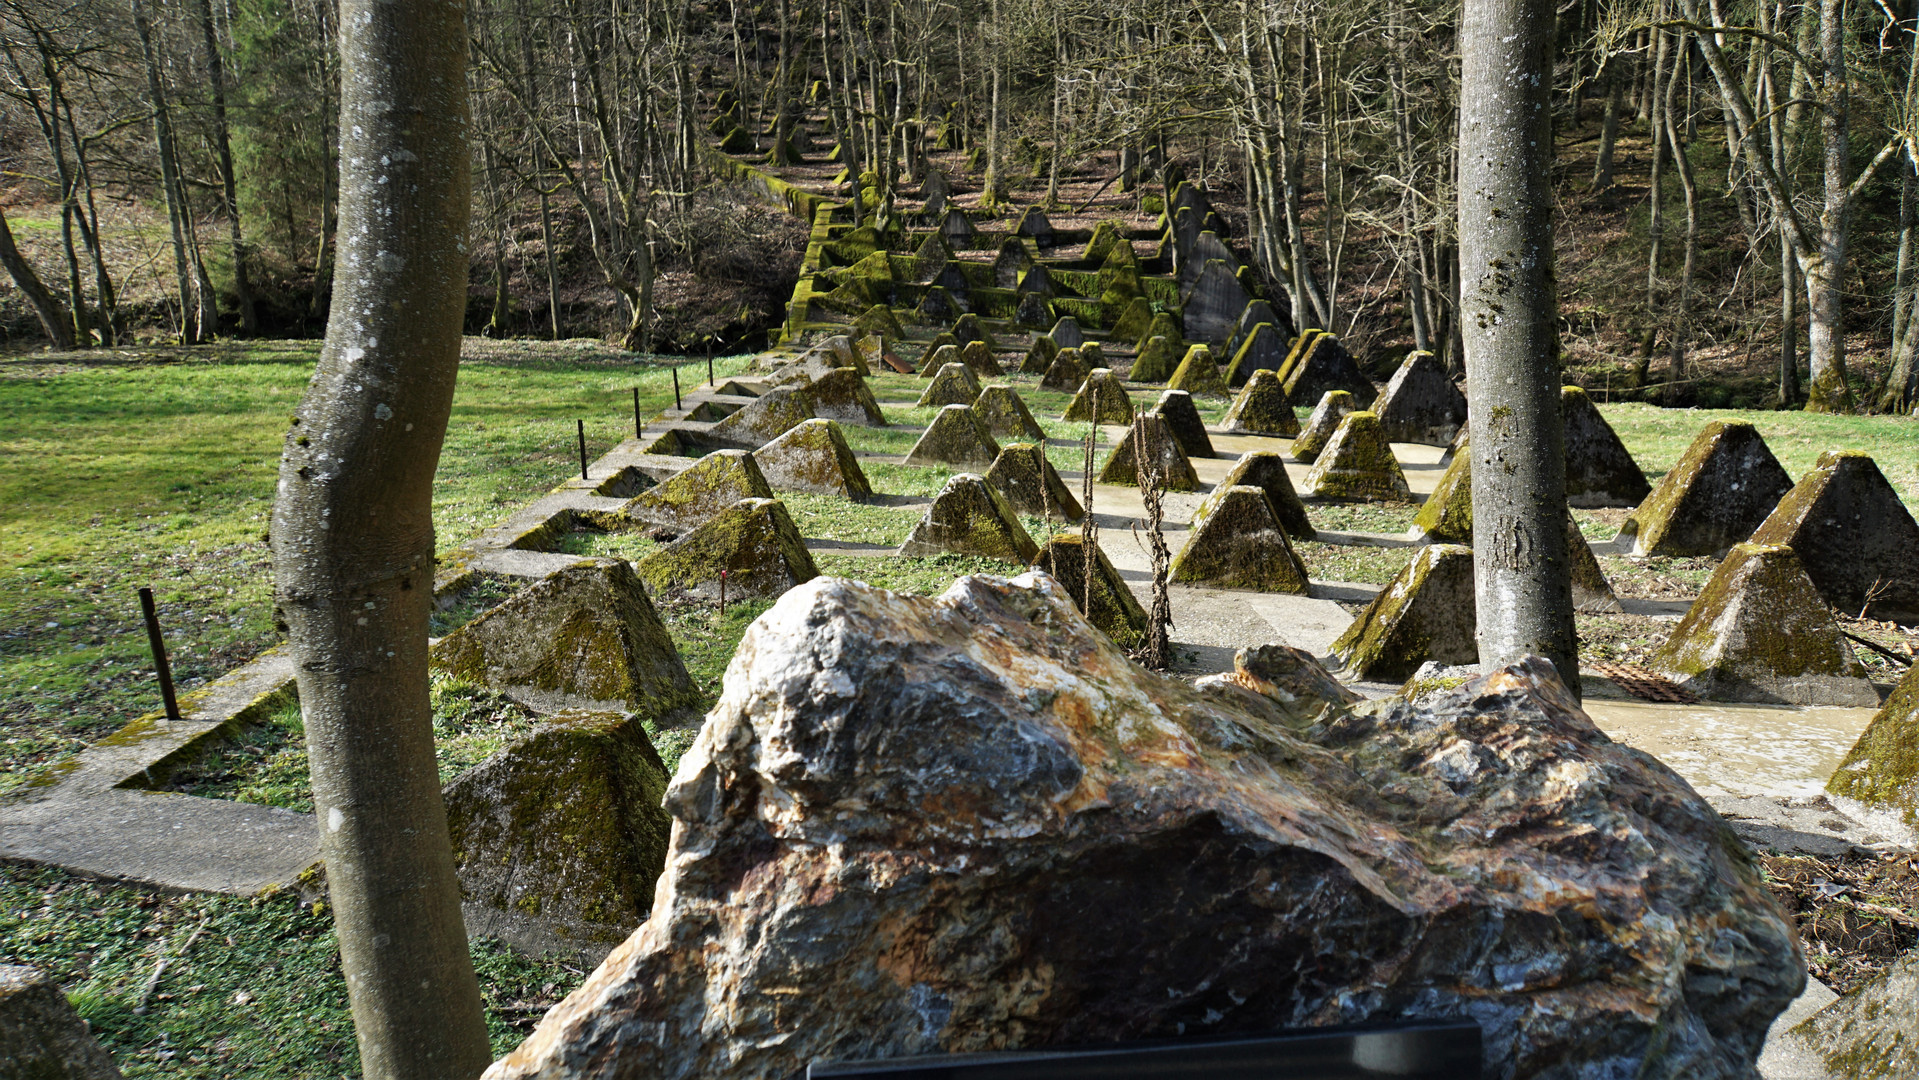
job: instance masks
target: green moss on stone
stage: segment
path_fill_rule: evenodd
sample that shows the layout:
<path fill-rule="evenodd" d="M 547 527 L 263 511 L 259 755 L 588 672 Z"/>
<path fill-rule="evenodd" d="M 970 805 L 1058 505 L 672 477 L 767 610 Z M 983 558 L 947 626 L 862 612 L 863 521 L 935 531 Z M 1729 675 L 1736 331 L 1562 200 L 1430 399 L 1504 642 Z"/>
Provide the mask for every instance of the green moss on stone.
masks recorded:
<path fill-rule="evenodd" d="M 918 407 L 939 407 L 952 404 L 971 405 L 980 396 L 981 386 L 973 371 L 965 363 L 949 362 L 941 365 L 916 403 Z"/>
<path fill-rule="evenodd" d="M 1032 344 L 1024 356 L 1018 370 L 1020 374 L 1044 375 L 1061 349 L 1049 334 L 1036 335 Z"/>
<path fill-rule="evenodd" d="M 754 458 L 770 486 L 777 490 L 791 490 L 822 494 L 835 494 L 857 499 L 871 497 L 873 490 L 838 424 L 831 420 L 815 419 L 806 422 L 756 452 Z"/>
<path fill-rule="evenodd" d="M 1273 592 L 1305 594 L 1309 591 L 1306 567 L 1293 548 L 1263 489 L 1248 485 L 1220 486 L 1203 502 L 1195 517 L 1187 539 L 1169 567 L 1171 581 Z"/>
<path fill-rule="evenodd" d="M 1284 462 L 1278 454 L 1269 450 L 1243 454 L 1220 482 L 1220 487 L 1247 485 L 1257 487 L 1266 493 L 1276 518 L 1292 539 L 1315 540 L 1318 533 L 1308 517 L 1306 508 L 1295 490 Z"/>
<path fill-rule="evenodd" d="M 970 406 L 953 403 L 942 408 L 902 462 L 907 465 L 942 464 L 986 468 L 997 458 L 1000 448 L 984 422 Z"/>
<path fill-rule="evenodd" d="M 1045 454 L 1043 442 L 1031 442 L 1006 445 L 985 475 L 986 482 L 1004 497 L 1013 508 L 1019 512 L 1044 518 L 1076 522 L 1084 515 L 1083 509 Z"/>
<path fill-rule="evenodd" d="M 1399 681 L 1409 678 L 1429 659 L 1448 665 L 1477 663 L 1476 614 L 1471 549 L 1459 545 L 1439 544 L 1422 548 L 1401 572 L 1384 588 L 1330 647 L 1330 654 L 1341 663 L 1348 678 Z"/>
<path fill-rule="evenodd" d="M 1295 460 L 1307 464 L 1313 463 L 1329 442 L 1343 421 L 1356 408 L 1352 395 L 1345 391 L 1328 391 L 1321 397 L 1300 434 L 1294 439 L 1290 451 Z"/>
<path fill-rule="evenodd" d="M 1202 491 L 1203 486 L 1185 453 L 1163 419 L 1156 414 L 1147 413 L 1138 417 L 1116 445 L 1098 476 L 1098 482 L 1124 486 L 1139 486 L 1139 443 L 1143 436 L 1147 460 L 1151 462 L 1155 478 L 1167 491 Z"/>
<path fill-rule="evenodd" d="M 1412 501 L 1412 494 L 1375 414 L 1366 410 L 1347 414 L 1303 482 L 1307 497 L 1356 501 Z"/>
<path fill-rule="evenodd" d="M 1091 624 L 1103 632 L 1122 650 L 1131 650 L 1143 642 L 1148 622 L 1146 612 L 1102 551 L 1095 546 L 1090 607 L 1088 601 L 1085 549 L 1079 535 L 1060 535 L 1041 548 L 1032 565 L 1045 571 L 1059 581 Z"/>
<path fill-rule="evenodd" d="M 1259 369 L 1252 372 L 1224 418 L 1222 426 L 1229 432 L 1294 437 L 1300 433 L 1299 421 L 1284 392 L 1275 373 L 1269 370 Z"/>
<path fill-rule="evenodd" d="M 773 499 L 745 499 L 673 543 L 648 554 L 634 564 L 634 571 L 655 590 L 677 589 L 705 596 L 719 596 L 721 571 L 725 571 L 725 587 L 728 597 L 777 597 L 792 587 L 819 575 L 800 533 L 783 504 Z"/>
<path fill-rule="evenodd" d="M 948 553 L 994 558 L 1026 566 L 1039 551 L 1009 502 L 980 476 L 962 473 L 950 478 L 899 550 L 902 556 L 921 556 Z"/>
<path fill-rule="evenodd" d="M 1064 412 L 1062 420 L 1069 422 L 1090 422 L 1113 425 L 1131 424 L 1134 414 L 1134 408 L 1123 384 L 1109 369 L 1099 368 L 1089 373 Z"/>
<path fill-rule="evenodd" d="M 1168 389 L 1183 390 L 1192 395 L 1220 398 L 1227 398 L 1231 396 L 1224 379 L 1208 346 L 1194 343 L 1186 352 L 1184 357 L 1167 382 Z"/>
<path fill-rule="evenodd" d="M 1078 349 L 1064 348 L 1059 351 L 1043 376 L 1040 385 L 1044 389 L 1067 393 L 1076 392 L 1090 372 Z"/>
<path fill-rule="evenodd" d="M 1154 336 L 1139 350 L 1129 374 L 1130 379 L 1135 382 L 1152 383 L 1164 383 L 1172 377 L 1177 368 L 1179 359 L 1173 343 L 1163 336 Z"/>
<path fill-rule="evenodd" d="M 1899 815 L 1908 827 L 1919 830 L 1919 664 L 1910 668 L 1829 780 L 1826 790 L 1874 808 L 1889 810 Z"/>
<path fill-rule="evenodd" d="M 710 453 L 676 475 L 628 501 L 618 511 L 595 519 L 603 529 L 631 528 L 643 524 L 659 525 L 678 530 L 691 529 L 723 512 L 744 498 L 772 498 L 772 489 L 751 454 L 740 450 L 724 450 Z"/>
<path fill-rule="evenodd" d="M 972 406 L 995 437 L 1041 441 L 1045 439 L 1045 433 L 1015 390 L 1008 385 L 997 384 L 985 386 Z"/>

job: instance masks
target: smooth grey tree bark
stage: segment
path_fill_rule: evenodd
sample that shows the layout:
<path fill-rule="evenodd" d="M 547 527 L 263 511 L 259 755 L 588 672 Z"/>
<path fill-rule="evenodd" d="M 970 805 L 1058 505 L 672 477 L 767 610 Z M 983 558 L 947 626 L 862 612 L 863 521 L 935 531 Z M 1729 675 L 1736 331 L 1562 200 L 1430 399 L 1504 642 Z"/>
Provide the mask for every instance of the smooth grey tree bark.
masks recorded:
<path fill-rule="evenodd" d="M 427 643 L 436 553 L 430 496 L 457 375 L 468 272 L 466 237 L 470 196 L 465 6 L 453 0 L 341 0 L 341 238 L 327 334 L 317 370 L 286 439 L 272 524 L 276 609 L 294 654 L 327 880 L 365 1075 L 370 1080 L 464 1080 L 478 1075 L 491 1060 L 483 1009 L 464 931 L 435 758 L 428 690 Z"/>
<path fill-rule="evenodd" d="M 0 207 L 0 266 L 4 266 L 17 287 L 27 296 L 55 349 L 72 350 L 76 345 L 71 312 L 49 291 L 31 265 L 18 250 L 2 207 Z"/>
<path fill-rule="evenodd" d="M 1459 223 L 1463 343 L 1470 401 L 1478 652 L 1482 664 L 1495 667 L 1535 654 L 1551 660 L 1576 695 L 1579 685 L 1566 532 L 1565 474 L 1556 319 L 1551 178 L 1553 154 L 1550 104 L 1555 13 L 1553 0 L 1465 0 L 1462 16 Z"/>

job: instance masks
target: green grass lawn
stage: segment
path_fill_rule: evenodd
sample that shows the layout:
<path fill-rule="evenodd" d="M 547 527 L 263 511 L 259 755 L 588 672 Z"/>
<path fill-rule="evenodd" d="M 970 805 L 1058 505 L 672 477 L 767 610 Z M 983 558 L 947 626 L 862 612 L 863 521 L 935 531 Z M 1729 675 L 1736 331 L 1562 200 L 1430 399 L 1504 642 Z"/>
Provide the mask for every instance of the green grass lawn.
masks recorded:
<path fill-rule="evenodd" d="M 148 354 L 130 350 L 0 361 L 0 656 L 0 796 L 33 771 L 158 706 L 134 589 L 155 586 L 180 681 L 190 685 L 219 675 L 273 644 L 265 531 L 281 439 L 318 352 L 313 342 L 265 342 Z M 131 1077 L 335 1077 L 359 1072 L 329 918 L 291 898 L 165 897 L 21 867 L 0 869 L 0 961 L 38 964 L 60 980 Z M 440 549 L 451 548 L 572 473 L 575 417 L 587 419 L 594 454 L 628 434 L 635 385 L 648 416 L 672 402 L 669 372 L 589 343 L 472 342 L 463 368 L 435 493 Z M 1751 417 L 1795 477 L 1825 448 L 1869 450 L 1910 504 L 1919 498 L 1919 425 L 1909 419 L 1680 411 L 1614 404 L 1604 410 L 1655 480 L 1711 418 Z M 177 780 L 192 791 L 297 807 L 306 796 L 297 712 L 290 711 Z M 492 941 L 475 942 L 497 1050 L 512 1045 L 584 973 L 518 957 Z M 724 614 L 705 599 L 668 595 L 655 600 L 694 678 L 711 698 L 745 629 L 771 602 L 732 603 Z M 528 721 L 483 692 L 441 686 L 444 766 L 458 769 L 500 746 Z M 878 547 L 896 547 L 920 515 L 913 508 L 790 495 L 787 504 L 804 531 Z M 1019 571 L 991 560 L 820 554 L 820 571 L 922 594 L 940 593 L 961 573 Z M 858 451 L 903 455 L 933 412 L 912 407 L 923 380 L 878 375 L 873 386 L 898 427 L 845 430 Z M 1317 577 L 1383 582 L 1409 551 L 1300 545 Z M 1042 391 L 1027 377 L 1011 379 L 1056 444 L 1048 448 L 1056 467 L 1077 472 L 1086 425 L 1058 421 L 1070 395 Z M 1315 507 L 1314 519 L 1328 529 L 1402 532 L 1410 507 Z M 880 492 L 924 498 L 935 494 L 954 470 L 908 468 L 869 461 L 865 468 Z M 568 549 L 636 558 L 654 544 L 643 536 L 577 534 Z M 655 732 L 669 764 L 686 750 L 692 731 Z M 172 956 L 143 1013 L 134 1010 L 160 956 Z M 1621 624 L 1616 648 L 1632 650 L 1642 628 Z M 1202 414 L 1216 423 L 1226 404 L 1200 400 Z M 744 357 L 718 362 L 722 376 L 745 369 Z M 1582 516 L 1582 525 L 1604 532 L 1612 523 Z M 1036 539 L 1045 523 L 1026 519 Z"/>

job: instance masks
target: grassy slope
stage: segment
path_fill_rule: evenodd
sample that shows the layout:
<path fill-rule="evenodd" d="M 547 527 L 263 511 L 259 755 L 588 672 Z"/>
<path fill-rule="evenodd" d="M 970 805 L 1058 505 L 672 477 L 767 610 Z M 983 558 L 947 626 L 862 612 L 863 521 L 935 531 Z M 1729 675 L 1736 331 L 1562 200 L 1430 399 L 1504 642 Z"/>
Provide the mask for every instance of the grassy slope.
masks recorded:
<path fill-rule="evenodd" d="M 209 678 L 271 642 L 263 533 L 280 438 L 315 355 L 311 343 L 263 343 L 232 354 L 201 350 L 171 365 L 0 363 L 0 519 L 0 766 L 10 775 L 95 738 L 154 705 L 133 588 L 155 583 L 184 679 Z M 153 896 L 43 871 L 0 870 L 0 960 L 43 965 L 65 984 L 131 1076 L 352 1076 L 357 1067 L 328 920 L 289 901 Z M 464 367 L 437 490 L 443 549 L 565 476 L 573 465 L 572 417 L 586 416 L 595 446 L 622 436 L 636 383 L 649 413 L 671 400 L 670 380 L 588 347 L 472 343 L 481 354 Z M 1873 451 L 1910 504 L 1919 501 L 1919 428 L 1907 421 L 1762 413 L 1754 417 L 1791 473 L 1802 472 L 1822 448 L 1858 445 Z M 525 961 L 486 941 L 474 946 L 488 988 L 497 1045 L 509 1045 L 540 1006 L 568 990 L 580 973 Z M 712 692 L 741 633 L 766 603 L 734 604 L 725 615 L 667 598 L 661 604 L 695 676 Z M 1719 414 L 1616 405 L 1605 410 L 1652 475 L 1670 466 L 1699 427 Z M 915 592 L 938 592 L 958 573 L 999 567 L 982 560 L 821 557 L 821 569 Z M 907 521 L 886 507 L 851 513 L 831 500 L 795 498 L 795 514 L 815 530 L 891 545 Z M 873 466 L 876 485 L 890 493 L 931 495 L 946 472 Z M 172 961 L 144 1015 L 131 1011 L 162 950 L 178 951 L 202 922 L 207 927 L 186 957 Z M 1054 422 L 1067 398 L 1021 386 L 1035 413 L 1056 437 L 1075 437 L 1084 427 Z M 861 450 L 904 453 L 910 432 L 849 430 Z M 1332 528 L 1388 528 L 1390 512 L 1328 511 Z M 876 378 L 881 398 L 902 399 L 916 380 Z M 1053 447 L 1056 465 L 1077 468 L 1076 448 Z M 898 419 L 923 422 L 931 411 L 901 410 Z"/>

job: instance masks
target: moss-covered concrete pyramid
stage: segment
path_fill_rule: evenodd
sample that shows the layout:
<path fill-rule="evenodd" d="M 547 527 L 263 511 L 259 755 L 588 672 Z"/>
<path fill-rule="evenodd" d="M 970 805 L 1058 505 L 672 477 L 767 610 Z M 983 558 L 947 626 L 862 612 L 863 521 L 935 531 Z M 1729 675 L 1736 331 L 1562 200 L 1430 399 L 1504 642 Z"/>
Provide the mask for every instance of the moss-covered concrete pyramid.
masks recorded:
<path fill-rule="evenodd" d="M 782 503 L 773 499 L 745 499 L 673 543 L 649 553 L 633 564 L 638 575 L 657 591 L 680 590 L 717 599 L 723 570 L 727 598 L 777 597 L 792 587 L 819 575 L 800 533 Z"/>
<path fill-rule="evenodd" d="M 1188 348 L 1184 357 L 1166 384 L 1169 389 L 1183 390 L 1195 396 L 1226 398 L 1231 396 L 1209 347 L 1203 344 L 1195 344 Z"/>
<path fill-rule="evenodd" d="M 1449 446 L 1466 421 L 1467 409 L 1466 399 L 1433 355 L 1424 350 L 1409 355 L 1392 377 L 1374 409 L 1390 442 Z"/>
<path fill-rule="evenodd" d="M 1258 487 L 1265 492 L 1272 505 L 1277 520 L 1292 539 L 1315 540 L 1317 533 L 1308 516 L 1306 508 L 1293 485 L 1285 464 L 1279 454 L 1269 451 L 1259 451 L 1242 455 L 1219 484 L 1220 488 L 1242 485 Z"/>
<path fill-rule="evenodd" d="M 1123 649 L 1134 649 L 1143 641 L 1148 622 L 1145 610 L 1101 550 L 1095 544 L 1090 605 L 1086 585 L 1086 555 L 1081 536 L 1072 534 L 1055 537 L 1041 548 L 1032 565 L 1048 573 L 1060 582 L 1089 621 Z"/>
<path fill-rule="evenodd" d="M 1074 392 L 1085 380 L 1090 370 L 1084 362 L 1078 348 L 1060 348 L 1041 381 L 1041 388 L 1061 392 Z"/>
<path fill-rule="evenodd" d="M 1894 812 L 1909 828 L 1919 829 L 1919 665 L 1910 666 L 1896 688 L 1830 778 L 1826 790 L 1876 809 Z"/>
<path fill-rule="evenodd" d="M 464 902 L 523 918 L 531 914 L 569 939 L 615 944 L 649 916 L 655 883 L 663 870 L 673 819 L 660 807 L 669 778 L 638 717 L 619 711 L 566 710 L 549 716 L 533 732 L 456 777 L 443 791 L 447 823 Z"/>
<path fill-rule="evenodd" d="M 551 573 L 439 640 L 430 651 L 435 669 L 534 699 L 539 705 L 613 707 L 655 717 L 698 704 L 700 696 L 634 570 L 621 560 L 585 560 Z"/>
<path fill-rule="evenodd" d="M 1046 435 L 1022 399 L 1012 387 L 1002 384 L 985 386 L 973 406 L 975 411 L 987 425 L 989 431 L 997 438 L 1043 441 Z"/>
<path fill-rule="evenodd" d="M 891 308 L 880 304 L 875 304 L 852 323 L 852 334 L 856 337 L 863 337 L 872 334 L 878 334 L 889 340 L 898 340 L 905 336 L 904 330 Z"/>
<path fill-rule="evenodd" d="M 1107 361 L 1101 344 L 1097 341 L 1088 341 L 1078 348 L 1080 361 L 1089 371 L 1104 367 L 1110 368 L 1111 364 Z"/>
<path fill-rule="evenodd" d="M 964 364 L 949 363 L 942 366 L 929 383 L 916 403 L 916 407 L 935 407 L 956 404 L 970 406 L 981 394 L 981 385 L 973 371 Z"/>
<path fill-rule="evenodd" d="M 950 553 L 995 558 L 1026 566 L 1039 551 L 1009 502 L 981 476 L 961 472 L 949 479 L 898 551 L 903 557 Z"/>
<path fill-rule="evenodd" d="M 1153 314 L 1146 329 L 1133 340 L 1137 349 L 1142 349 L 1151 337 L 1158 336 L 1167 338 L 1174 346 L 1176 351 L 1183 350 L 1185 343 L 1179 324 L 1170 312 L 1161 311 Z M 1116 329 L 1113 336 L 1114 340 L 1122 342 L 1129 339 Z"/>
<path fill-rule="evenodd" d="M 968 313 L 958 317 L 951 330 L 955 339 L 962 347 L 973 342 L 983 343 L 989 350 L 997 348 L 996 343 L 987 332 L 978 314 Z"/>
<path fill-rule="evenodd" d="M 1062 419 L 1071 422 L 1090 422 L 1115 425 L 1132 423 L 1134 408 L 1122 382 L 1109 368 L 1099 368 L 1090 372 L 1065 410 Z"/>
<path fill-rule="evenodd" d="M 991 351 L 984 342 L 974 341 L 966 344 L 960 351 L 960 361 L 974 372 L 984 378 L 998 378 L 1003 376 L 1004 372 Z"/>
<path fill-rule="evenodd" d="M 1342 665 L 1345 677 L 1373 681 L 1403 681 L 1429 660 L 1448 665 L 1477 663 L 1476 606 L 1471 549 L 1459 545 L 1439 544 L 1421 548 L 1404 569 L 1379 593 L 1329 649 L 1332 656 Z"/>
<path fill-rule="evenodd" d="M 1651 485 L 1620 439 L 1582 387 L 1570 386 L 1561 389 L 1561 408 L 1565 442 L 1567 499 L 1570 506 L 1586 508 L 1638 506 L 1651 491 Z"/>
<path fill-rule="evenodd" d="M 1151 305 L 1144 297 L 1137 297 L 1130 301 L 1112 323 L 1111 334 L 1114 341 L 1144 343 L 1153 325 L 1154 315 Z M 1062 347 L 1074 347 L 1059 339 Z"/>
<path fill-rule="evenodd" d="M 944 368 L 951 365 L 962 365 L 960 346 L 949 341 L 930 346 L 918 372 L 921 377 L 930 379 L 934 377 Z"/>
<path fill-rule="evenodd" d="M 1046 456 L 1041 443 L 1016 443 L 1005 447 L 985 475 L 986 482 L 1002 495 L 1020 513 L 1075 522 L 1083 516 L 1084 510 Z"/>
<path fill-rule="evenodd" d="M 1663 645 L 1652 656 L 1648 664 L 1695 693 L 1712 700 L 1835 705 L 1878 705 L 1878 697 L 1832 615 L 1790 547 L 1740 542 L 1732 548 Z"/>
<path fill-rule="evenodd" d="M 1309 352 L 1314 341 L 1326 331 L 1314 328 L 1307 328 L 1302 330 L 1292 339 L 1285 357 L 1277 373 L 1283 385 L 1303 356 Z"/>
<path fill-rule="evenodd" d="M 1239 392 L 1225 417 L 1222 425 L 1228 432 L 1295 437 L 1300 433 L 1300 423 L 1274 372 L 1262 369 L 1253 372 Z"/>
<path fill-rule="evenodd" d="M 1144 455 L 1156 482 L 1173 491 L 1195 491 L 1204 488 L 1189 460 L 1163 419 L 1149 412 L 1138 416 L 1115 447 L 1098 476 L 1098 482 L 1126 486 L 1139 486 L 1139 445 L 1143 439 L 1145 450 Z"/>
<path fill-rule="evenodd" d="M 1084 332 L 1077 320 L 1070 316 L 1059 318 L 1047 335 L 1059 348 L 1078 348 L 1086 342 Z"/>
<path fill-rule="evenodd" d="M 1330 333 L 1322 333 L 1313 339 L 1290 370 L 1281 375 L 1289 401 L 1317 401 L 1327 390 L 1344 390 L 1352 394 L 1358 407 L 1367 408 L 1373 404 L 1378 394 L 1377 388 L 1366 378 L 1338 338 Z"/>
<path fill-rule="evenodd" d="M 754 453 L 753 457 L 769 485 L 775 489 L 838 495 L 859 499 L 872 496 L 873 490 L 838 424 L 831 420 L 815 419 L 806 422 Z"/>
<path fill-rule="evenodd" d="M 1568 508 L 1563 519 L 1570 563 L 1571 592 L 1576 612 L 1596 614 L 1619 612 L 1621 608 L 1616 595 L 1591 547 Z"/>
<path fill-rule="evenodd" d="M 902 462 L 908 465 L 944 464 L 982 468 L 989 467 L 999 454 L 999 446 L 985 423 L 969 405 L 953 404 L 942 408 Z"/>
<path fill-rule="evenodd" d="M 1790 545 L 1827 603 L 1845 613 L 1909 623 L 1919 622 L 1919 527 L 1871 456 L 1857 451 L 1822 453 L 1812 470 L 1784 497 L 1751 537 L 1754 543 Z"/>
<path fill-rule="evenodd" d="M 1643 503 L 1623 522 L 1617 544 L 1637 555 L 1684 556 L 1715 555 L 1748 538 L 1792 487 L 1791 480 L 1750 422 L 1721 420 L 1708 424 Z"/>
<path fill-rule="evenodd" d="M 776 438 L 801 423 L 816 416 L 816 398 L 809 383 L 776 387 L 718 422 L 699 436 L 700 441 L 712 445 L 753 450 Z"/>
<path fill-rule="evenodd" d="M 772 489 L 752 454 L 741 450 L 722 450 L 707 454 L 686 469 L 634 497 L 600 523 L 610 528 L 621 527 L 621 521 L 660 526 L 680 533 L 691 529 L 720 514 L 744 498 L 772 498 Z"/>
<path fill-rule="evenodd" d="M 1201 416 L 1189 393 L 1181 390 L 1167 390 L 1162 393 L 1151 411 L 1161 417 L 1189 457 L 1214 457 L 1215 452 Z"/>
<path fill-rule="evenodd" d="M 1434 490 L 1416 512 L 1411 533 L 1432 543 L 1452 543 L 1470 545 L 1472 536 L 1472 510 L 1471 453 L 1462 451 L 1456 454 L 1441 475 Z"/>
<path fill-rule="evenodd" d="M 1132 381 L 1146 383 L 1163 383 L 1172 377 L 1177 367 L 1179 357 L 1170 341 L 1162 336 L 1153 336 L 1138 351 L 1129 375 Z"/>
<path fill-rule="evenodd" d="M 1269 371 L 1276 376 L 1285 359 L 1287 348 L 1273 323 L 1258 323 L 1231 354 L 1227 377 L 1228 385 L 1234 388 L 1244 386 L 1256 371 Z"/>
<path fill-rule="evenodd" d="M 1249 485 L 1219 486 L 1198 509 L 1187 539 L 1170 564 L 1171 581 L 1271 592 L 1306 594 L 1309 590 L 1306 567 L 1293 548 L 1263 489 Z"/>
<path fill-rule="evenodd" d="M 879 405 L 866 381 L 852 367 L 841 367 L 828 372 L 812 381 L 809 388 L 816 417 L 868 427 L 887 426 Z"/>
<path fill-rule="evenodd" d="M 1324 450 L 1318 456 L 1302 485 L 1306 496 L 1322 499 L 1366 501 L 1412 501 L 1412 495 L 1403 472 L 1393 455 L 1375 414 L 1359 410 L 1345 417 Z"/>
<path fill-rule="evenodd" d="M 1313 463 L 1328 444 L 1345 418 L 1357 408 L 1351 394 L 1345 391 L 1327 391 L 1319 400 L 1300 433 L 1294 439 L 1290 451 L 1295 460 L 1307 464 Z"/>
<path fill-rule="evenodd" d="M 1020 374 L 1043 375 L 1060 352 L 1060 347 L 1050 335 L 1043 334 L 1035 337 L 1032 344 L 1024 355 L 1018 370 Z"/>

